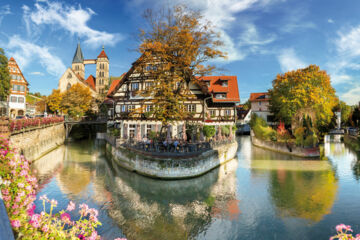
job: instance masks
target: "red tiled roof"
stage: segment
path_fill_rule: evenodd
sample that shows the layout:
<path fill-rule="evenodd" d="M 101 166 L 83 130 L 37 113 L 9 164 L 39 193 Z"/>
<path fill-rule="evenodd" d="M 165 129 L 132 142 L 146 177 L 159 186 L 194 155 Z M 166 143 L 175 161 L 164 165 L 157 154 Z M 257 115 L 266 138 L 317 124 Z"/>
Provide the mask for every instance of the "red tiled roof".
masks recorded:
<path fill-rule="evenodd" d="M 104 50 L 102 50 L 100 54 L 99 53 L 98 58 L 108 58 Z"/>
<path fill-rule="evenodd" d="M 124 72 L 118 79 L 114 79 L 111 84 L 107 93 L 107 96 L 111 94 L 116 88 L 117 86 L 123 78 L 125 74 Z"/>
<path fill-rule="evenodd" d="M 268 92 L 263 92 L 261 93 L 251 93 L 250 96 L 250 101 L 252 102 L 265 101 L 269 101 L 269 97 L 265 97 L 268 96 Z"/>
<path fill-rule="evenodd" d="M 10 61 L 14 61 L 16 60 L 12 57 L 8 60 Z"/>
<path fill-rule="evenodd" d="M 213 98 L 214 103 L 215 102 L 240 102 L 240 100 L 238 88 L 237 77 L 235 76 L 206 76 L 198 78 L 198 79 L 203 82 L 210 81 L 210 85 L 207 90 L 211 93 L 226 93 L 226 98 L 222 99 Z M 222 82 L 225 80 L 226 81 L 227 79 L 228 85 L 226 86 L 222 86 Z"/>
<path fill-rule="evenodd" d="M 93 75 L 90 75 L 85 82 L 94 90 L 96 90 L 95 83 L 95 77 L 94 79 Z"/>

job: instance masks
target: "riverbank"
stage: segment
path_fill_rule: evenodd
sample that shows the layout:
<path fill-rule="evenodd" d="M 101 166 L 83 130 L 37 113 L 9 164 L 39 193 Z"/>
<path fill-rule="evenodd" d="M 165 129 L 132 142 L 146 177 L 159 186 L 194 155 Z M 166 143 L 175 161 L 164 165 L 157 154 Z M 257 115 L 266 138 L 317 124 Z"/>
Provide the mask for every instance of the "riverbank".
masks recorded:
<path fill-rule="evenodd" d="M 360 153 L 360 141 L 355 137 L 348 135 L 344 135 L 344 143 L 348 146 L 355 151 Z"/>
<path fill-rule="evenodd" d="M 139 151 L 122 146 L 117 147 L 110 142 L 107 141 L 106 148 L 107 154 L 122 167 L 126 169 L 148 177 L 163 179 L 179 179 L 190 178 L 200 176 L 221 165 L 235 158 L 239 144 L 235 141 L 217 146 L 210 150 L 193 155 L 188 155 L 181 156 L 181 153 L 174 156 L 170 153 L 167 157 L 163 155 L 155 156 L 157 155 L 150 155 L 145 152 Z"/>
<path fill-rule="evenodd" d="M 251 131 L 251 141 L 253 145 L 258 147 L 277 152 L 294 156 L 306 158 L 320 158 L 320 149 L 319 147 L 311 148 L 301 148 L 296 146 L 290 145 L 286 143 L 278 142 L 267 141 L 256 138 L 255 134 Z"/>

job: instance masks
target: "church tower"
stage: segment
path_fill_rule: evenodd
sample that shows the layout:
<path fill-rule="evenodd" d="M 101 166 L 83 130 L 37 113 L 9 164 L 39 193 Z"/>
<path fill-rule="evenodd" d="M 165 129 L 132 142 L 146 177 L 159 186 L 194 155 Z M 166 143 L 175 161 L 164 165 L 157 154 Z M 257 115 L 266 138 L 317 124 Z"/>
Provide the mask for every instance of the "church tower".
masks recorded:
<path fill-rule="evenodd" d="M 104 45 L 101 52 L 97 58 L 96 63 L 96 92 L 100 94 L 106 93 L 105 92 L 105 88 L 108 86 L 109 82 L 109 60 L 104 50 Z"/>
<path fill-rule="evenodd" d="M 75 54 L 73 58 L 72 65 L 72 70 L 84 80 L 85 78 L 85 70 L 84 59 L 80 45 L 80 43 L 78 43 Z"/>

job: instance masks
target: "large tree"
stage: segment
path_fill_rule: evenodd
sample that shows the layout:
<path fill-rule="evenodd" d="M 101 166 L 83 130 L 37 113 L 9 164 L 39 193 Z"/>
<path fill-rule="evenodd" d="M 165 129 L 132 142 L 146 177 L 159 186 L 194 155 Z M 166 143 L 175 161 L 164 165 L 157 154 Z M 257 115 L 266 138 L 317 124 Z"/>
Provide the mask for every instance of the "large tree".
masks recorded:
<path fill-rule="evenodd" d="M 278 74 L 275 80 L 273 80 L 273 89 L 270 90 L 271 102 L 271 110 L 274 114 L 277 120 L 281 120 L 287 124 L 291 124 L 294 116 L 300 111 L 306 109 L 315 112 L 317 127 L 322 128 L 330 123 L 333 113 L 333 109 L 338 103 L 334 88 L 331 86 L 330 77 L 327 73 L 315 65 L 310 65 L 308 67 L 294 71 L 290 71 L 283 74 Z"/>
<path fill-rule="evenodd" d="M 7 57 L 6 57 L 3 49 L 1 47 L 0 49 L 0 101 L 6 101 L 8 96 L 10 92 L 10 76 L 8 66 L 8 61 Z"/>
<path fill-rule="evenodd" d="M 63 94 L 61 103 L 61 107 L 63 110 L 63 112 L 68 114 L 69 116 L 74 117 L 79 117 L 83 116 L 86 112 L 92 108 L 93 104 L 93 99 L 90 92 L 89 88 L 85 87 L 78 83 L 73 85 L 72 85 L 70 89 L 69 89 Z"/>
<path fill-rule="evenodd" d="M 219 36 L 213 29 L 212 25 L 207 21 L 203 17 L 199 12 L 188 9 L 183 6 L 177 6 L 167 11 L 162 11 L 155 14 L 151 10 L 147 10 L 144 15 L 149 27 L 146 29 L 141 30 L 140 37 L 141 43 L 138 50 L 142 55 L 136 64 L 138 72 L 144 76 L 151 76 L 154 82 L 153 85 L 140 93 L 143 97 L 150 97 L 154 108 L 152 110 L 153 117 L 161 121 L 165 124 L 174 120 L 181 120 L 190 116 L 182 104 L 189 98 L 189 83 L 199 83 L 198 77 L 206 74 L 210 74 L 215 70 L 215 66 L 205 64 L 208 60 L 216 58 L 226 58 L 226 54 L 220 50 L 223 43 L 219 40 Z"/>
<path fill-rule="evenodd" d="M 49 108 L 52 112 L 56 112 L 58 113 L 62 112 L 63 108 L 62 104 L 63 94 L 57 89 L 53 89 L 52 94 L 50 95 L 46 98 L 46 102 Z"/>

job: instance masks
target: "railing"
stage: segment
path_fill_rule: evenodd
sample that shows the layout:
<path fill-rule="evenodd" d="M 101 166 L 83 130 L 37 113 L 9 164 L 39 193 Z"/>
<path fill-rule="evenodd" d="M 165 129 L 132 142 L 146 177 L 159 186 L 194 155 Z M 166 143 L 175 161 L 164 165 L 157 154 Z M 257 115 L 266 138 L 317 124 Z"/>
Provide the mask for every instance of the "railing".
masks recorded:
<path fill-rule="evenodd" d="M 33 118 L 23 119 L 11 120 L 10 123 L 10 132 L 13 133 L 20 132 L 24 130 L 28 130 L 41 127 L 52 125 L 58 123 L 64 122 L 64 118 L 62 117 L 45 117 L 41 118 Z"/>

